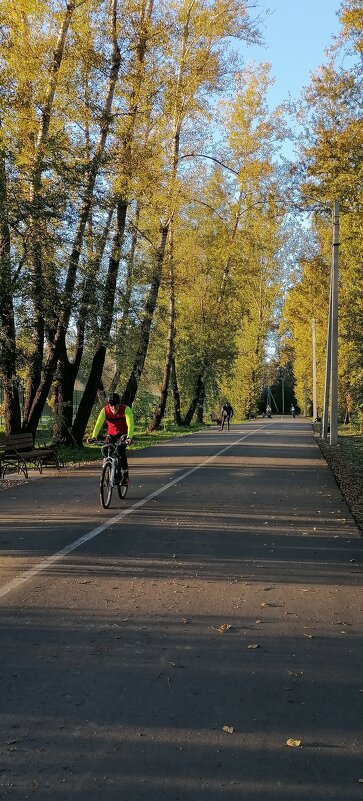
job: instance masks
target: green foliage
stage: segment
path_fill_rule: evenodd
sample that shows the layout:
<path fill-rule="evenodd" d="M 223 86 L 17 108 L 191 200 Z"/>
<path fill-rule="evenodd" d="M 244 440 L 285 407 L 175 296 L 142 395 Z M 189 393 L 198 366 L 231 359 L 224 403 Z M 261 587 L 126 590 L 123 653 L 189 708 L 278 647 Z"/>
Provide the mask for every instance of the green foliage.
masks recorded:
<path fill-rule="evenodd" d="M 362 10 L 360 0 L 346 0 L 342 4 L 340 14 L 342 24 L 341 33 L 325 64 L 314 75 L 301 104 L 300 117 L 303 127 L 300 143 L 300 160 L 295 172 L 299 176 L 303 203 L 314 212 L 313 232 L 315 240 L 314 252 L 301 259 L 299 275 L 294 277 L 283 308 L 282 347 L 289 341 L 292 349 L 298 402 L 303 407 L 306 392 L 311 403 L 312 395 L 312 377 L 311 319 L 315 317 L 317 337 L 317 376 L 318 406 L 321 413 L 323 401 L 332 235 L 331 216 L 333 202 L 336 198 L 340 204 L 340 224 L 339 351 L 339 403 L 340 415 L 343 419 L 349 406 L 356 412 L 363 406 L 363 225 L 363 130 L 361 120 L 361 111 L 363 100 L 363 65 L 360 57 L 362 42 Z M 341 59 L 342 49 L 352 55 L 348 62 Z"/>

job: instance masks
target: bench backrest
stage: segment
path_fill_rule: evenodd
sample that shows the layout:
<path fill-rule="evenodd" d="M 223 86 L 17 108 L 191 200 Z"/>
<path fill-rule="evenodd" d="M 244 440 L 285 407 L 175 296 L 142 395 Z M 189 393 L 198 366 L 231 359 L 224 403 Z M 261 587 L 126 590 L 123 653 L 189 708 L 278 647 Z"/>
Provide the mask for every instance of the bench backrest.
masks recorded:
<path fill-rule="evenodd" d="M 20 452 L 24 451 L 33 451 L 34 447 L 32 435 L 31 433 L 23 433 L 21 434 L 5 435 L 3 442 L 4 447 L 6 453 Z"/>

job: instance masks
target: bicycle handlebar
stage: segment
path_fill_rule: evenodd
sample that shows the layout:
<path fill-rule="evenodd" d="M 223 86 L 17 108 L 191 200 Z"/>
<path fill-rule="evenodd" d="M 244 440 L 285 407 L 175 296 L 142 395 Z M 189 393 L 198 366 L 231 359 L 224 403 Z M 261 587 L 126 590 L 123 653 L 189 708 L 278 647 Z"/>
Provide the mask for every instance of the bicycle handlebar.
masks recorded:
<path fill-rule="evenodd" d="M 122 444 L 126 443 L 128 438 L 126 434 L 122 435 L 116 443 L 113 443 L 109 441 L 107 441 L 107 438 L 101 440 L 97 439 L 92 440 L 94 439 L 87 440 L 87 444 L 97 445 L 102 447 L 103 446 L 107 446 L 109 445 L 113 447 L 118 444 L 118 442 L 122 443 Z"/>

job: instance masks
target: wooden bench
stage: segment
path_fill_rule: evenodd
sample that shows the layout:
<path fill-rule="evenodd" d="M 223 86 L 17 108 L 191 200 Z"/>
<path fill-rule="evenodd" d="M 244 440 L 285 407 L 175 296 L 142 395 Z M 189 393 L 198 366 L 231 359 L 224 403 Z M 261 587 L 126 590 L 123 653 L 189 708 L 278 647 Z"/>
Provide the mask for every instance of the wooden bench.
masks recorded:
<path fill-rule="evenodd" d="M 5 475 L 6 469 L 15 466 L 18 473 L 23 472 L 25 478 L 28 478 L 28 463 L 33 465 L 42 473 L 43 466 L 55 465 L 58 469 L 62 464 L 61 460 L 54 450 L 46 447 L 35 447 L 31 433 L 23 433 L 21 434 L 5 435 L 2 439 L 1 445 L 3 449 L 0 456 L 0 472 L 2 479 Z"/>

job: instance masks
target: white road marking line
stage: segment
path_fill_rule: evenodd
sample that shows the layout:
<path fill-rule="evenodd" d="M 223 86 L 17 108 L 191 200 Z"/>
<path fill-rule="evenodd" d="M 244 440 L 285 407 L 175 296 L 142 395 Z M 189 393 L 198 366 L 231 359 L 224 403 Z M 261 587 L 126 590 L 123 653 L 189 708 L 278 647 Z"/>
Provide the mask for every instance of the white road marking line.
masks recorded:
<path fill-rule="evenodd" d="M 0 597 L 3 597 L 60 560 L 65 556 L 77 549 L 87 542 L 93 539 L 101 533 L 150 501 L 187 477 L 206 466 L 209 463 L 247 438 L 267 427 L 268 424 L 252 431 L 223 448 L 222 450 L 210 457 L 200 464 L 192 468 L 169 482 L 153 492 L 143 499 L 137 502 L 103 524 L 97 527 L 34 566 L 0 588 Z"/>

